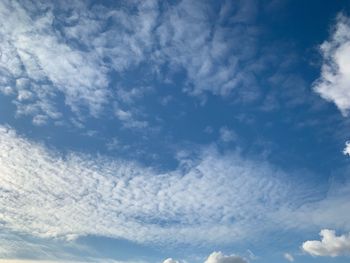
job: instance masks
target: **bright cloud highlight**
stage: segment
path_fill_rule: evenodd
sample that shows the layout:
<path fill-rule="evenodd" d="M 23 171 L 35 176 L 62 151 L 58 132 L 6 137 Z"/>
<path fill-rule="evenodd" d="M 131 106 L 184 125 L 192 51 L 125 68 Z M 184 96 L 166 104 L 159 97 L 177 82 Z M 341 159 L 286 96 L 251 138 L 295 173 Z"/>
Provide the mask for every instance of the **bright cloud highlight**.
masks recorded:
<path fill-rule="evenodd" d="M 321 238 L 322 237 L 321 241 L 307 241 L 302 244 L 302 249 L 306 252 L 313 256 L 326 256 L 335 257 L 345 255 L 350 255 L 350 234 L 348 234 L 337 236 L 334 230 L 323 229 L 320 233 Z"/>
<path fill-rule="evenodd" d="M 323 57 L 323 63 L 321 73 L 321 77 L 315 82 L 314 87 L 315 91 L 319 93 L 326 100 L 334 102 L 345 117 L 347 115 L 350 108 L 350 22 L 349 18 L 342 14 L 337 17 L 337 22 L 333 31 L 330 39 L 322 44 L 320 49 Z"/>

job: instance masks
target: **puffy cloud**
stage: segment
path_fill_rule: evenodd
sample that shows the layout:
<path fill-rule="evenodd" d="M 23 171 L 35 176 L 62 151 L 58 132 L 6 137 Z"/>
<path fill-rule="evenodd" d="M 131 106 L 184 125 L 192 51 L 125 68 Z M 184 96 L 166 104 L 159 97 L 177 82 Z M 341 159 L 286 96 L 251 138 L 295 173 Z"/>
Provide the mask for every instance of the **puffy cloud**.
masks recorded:
<path fill-rule="evenodd" d="M 345 144 L 345 149 L 344 147 L 343 154 L 345 155 L 349 155 L 350 157 L 350 141 L 347 141 Z"/>
<path fill-rule="evenodd" d="M 321 241 L 313 240 L 315 241 L 307 241 L 302 244 L 302 249 L 306 252 L 313 256 L 328 256 L 333 257 L 345 255 L 350 255 L 350 234 L 338 236 L 336 236 L 335 231 L 326 229 L 322 229 L 320 233 L 321 238 L 322 237 Z"/>
<path fill-rule="evenodd" d="M 345 117 L 347 115 L 350 108 L 350 19 L 342 14 L 339 14 L 337 18 L 337 22 L 335 26 L 330 39 L 322 44 L 320 48 L 323 58 L 323 63 L 320 78 L 315 82 L 314 87 L 315 91 L 321 95 L 326 100 L 334 102 Z"/>
<path fill-rule="evenodd" d="M 96 235 L 128 239 L 139 242 L 151 242 L 210 243 L 221 244 L 251 238 L 259 234 L 255 231 L 264 223 L 266 229 L 273 226 L 273 214 L 283 205 L 293 201 L 291 193 L 293 187 L 285 181 L 283 173 L 263 162 L 245 160 L 235 153 L 223 155 L 210 148 L 204 150 L 198 158 L 186 166 L 170 171 L 162 172 L 122 159 L 111 159 L 73 153 L 63 156 L 44 147 L 19 136 L 10 128 L 0 127 L 0 180 L 1 184 L 0 195 L 0 220 L 7 229 L 40 237 L 61 237 L 72 239 L 82 235 Z"/>
<path fill-rule="evenodd" d="M 228 255 L 230 256 L 225 255 L 221 252 L 212 252 L 214 253 L 210 254 L 206 261 L 203 263 L 247 263 L 247 260 L 246 260 L 241 257 L 234 255 Z"/>
<path fill-rule="evenodd" d="M 294 258 L 293 255 L 292 255 L 289 253 L 285 253 L 284 256 L 284 258 L 290 262 L 294 262 Z"/>

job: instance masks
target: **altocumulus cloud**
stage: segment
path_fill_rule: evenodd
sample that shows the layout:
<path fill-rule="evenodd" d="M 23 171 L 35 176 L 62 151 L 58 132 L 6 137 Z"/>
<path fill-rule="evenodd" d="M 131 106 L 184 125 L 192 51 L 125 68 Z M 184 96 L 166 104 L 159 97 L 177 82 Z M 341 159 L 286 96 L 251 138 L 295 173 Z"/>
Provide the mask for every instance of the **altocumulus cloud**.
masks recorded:
<path fill-rule="evenodd" d="M 337 236 L 334 230 L 323 229 L 320 233 L 321 238 L 322 237 L 321 241 L 314 240 L 312 241 L 307 241 L 302 244 L 302 249 L 311 255 L 316 256 L 327 256 L 334 257 L 339 256 L 350 255 L 350 234 L 343 235 Z"/>
<path fill-rule="evenodd" d="M 61 119 L 63 112 L 57 102 L 58 97 L 63 98 L 64 105 L 75 114 L 81 114 L 82 108 L 96 118 L 113 102 L 117 101 L 120 106 L 131 101 L 120 95 L 124 90 L 119 83 L 111 83 L 110 73 L 116 73 L 121 79 L 125 72 L 130 72 L 147 63 L 146 75 L 155 74 L 161 82 L 173 80 L 173 76 L 181 70 L 185 72 L 187 77 L 183 86 L 184 93 L 202 97 L 205 92 L 226 96 L 235 88 L 243 86 L 246 90 L 256 86 L 254 75 L 258 69 L 252 59 L 256 55 L 258 30 L 253 25 L 255 5 L 254 1 L 236 1 L 234 5 L 229 1 L 224 1 L 217 12 L 212 12 L 208 2 L 183 0 L 167 5 L 155 0 L 141 1 L 121 1 L 119 5 L 107 7 L 98 4 L 88 5 L 86 1 L 48 1 L 38 2 L 5 0 L 0 2 L 0 72 L 2 77 L 0 81 L 0 92 L 13 97 L 13 101 L 17 108 L 17 115 L 27 115 L 32 117 L 34 124 L 42 125 L 49 120 Z M 246 92 L 245 99 L 251 99 L 257 92 Z M 223 25 L 230 20 L 230 28 Z M 146 80 L 145 75 L 139 77 Z M 127 92 L 131 87 L 125 87 Z"/>
<path fill-rule="evenodd" d="M 128 239 L 136 242 L 209 244 L 221 244 L 259 238 L 259 228 L 263 231 L 275 230 L 279 227 L 294 227 L 301 228 L 327 225 L 349 229 L 349 215 L 338 211 L 347 211 L 349 207 L 349 183 L 340 188 L 341 195 L 331 193 L 323 200 L 308 196 L 301 185 L 296 186 L 288 181 L 284 173 L 267 163 L 262 161 L 244 159 L 237 153 L 220 154 L 213 148 L 204 148 L 196 160 L 179 162 L 190 164 L 185 167 L 180 166 L 174 170 L 162 172 L 128 160 L 116 159 L 71 153 L 64 156 L 41 145 L 20 136 L 11 128 L 0 126 L 0 212 L 0 219 L 5 229 L 40 237 L 51 237 L 71 239 L 86 235 L 94 235 Z"/>
<path fill-rule="evenodd" d="M 126 160 L 113 160 L 101 157 L 86 156 L 73 153 L 63 156 L 16 134 L 11 128 L 0 127 L 0 180 L 1 184 L 0 219 L 6 229 L 41 237 L 59 237 L 71 239 L 88 234 L 128 239 L 139 242 L 221 243 L 232 242 L 258 235 L 255 231 L 264 223 L 266 229 L 274 227 L 275 211 L 293 202 L 290 194 L 293 187 L 284 181 L 283 173 L 263 162 L 245 160 L 235 153 L 223 155 L 212 149 L 203 150 L 202 155 L 189 167 L 166 172 L 160 172 Z"/>
<path fill-rule="evenodd" d="M 343 115 L 347 115 L 350 108 L 350 33 L 350 22 L 349 18 L 342 14 L 339 14 L 337 18 L 337 22 L 333 30 L 331 38 L 323 43 L 320 48 L 323 58 L 323 63 L 320 78 L 315 82 L 314 87 L 315 91 L 319 93 L 326 100 L 334 102 Z"/>

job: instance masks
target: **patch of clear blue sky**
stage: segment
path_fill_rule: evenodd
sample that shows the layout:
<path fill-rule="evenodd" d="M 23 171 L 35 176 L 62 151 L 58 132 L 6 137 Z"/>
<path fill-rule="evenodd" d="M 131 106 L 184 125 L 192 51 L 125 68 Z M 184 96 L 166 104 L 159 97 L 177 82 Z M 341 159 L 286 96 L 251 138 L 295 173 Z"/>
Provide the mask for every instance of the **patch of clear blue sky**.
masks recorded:
<path fill-rule="evenodd" d="M 42 126 L 33 126 L 29 118 L 14 116 L 15 109 L 9 98 L 0 94 L 0 123 L 10 125 L 29 138 L 40 141 L 62 152 L 75 151 L 136 160 L 145 164 L 162 169 L 174 169 L 177 164 L 175 156 L 177 150 L 196 148 L 205 145 L 216 143 L 221 151 L 239 150 L 244 155 L 256 158 L 263 156 L 273 163 L 297 177 L 312 181 L 327 182 L 335 167 L 345 167 L 347 163 L 341 154 L 343 143 L 349 136 L 350 124 L 342 118 L 335 106 L 325 102 L 310 90 L 312 83 L 318 76 L 320 63 L 317 47 L 328 36 L 330 25 L 339 11 L 348 12 L 350 7 L 350 1 L 340 1 L 299 0 L 285 2 L 269 13 L 259 15 L 255 22 L 266 31 L 259 41 L 259 45 L 275 46 L 273 52 L 295 57 L 294 63 L 282 74 L 298 77 L 301 81 L 295 85 L 270 87 L 266 81 L 269 73 L 259 75 L 257 88 L 252 91 L 260 94 L 258 98 L 251 101 L 243 101 L 239 98 L 247 87 L 240 87 L 225 98 L 207 93 L 203 100 L 182 92 L 187 79 L 186 73 L 180 71 L 173 79 L 173 83 L 164 83 L 151 74 L 145 74 L 148 65 L 144 64 L 122 75 L 112 75 L 111 87 L 119 85 L 130 88 L 137 86 L 151 87 L 150 91 L 137 100 L 136 104 L 149 124 L 149 128 L 133 129 L 124 128 L 121 122 L 115 118 L 113 105 L 108 105 L 98 118 L 85 115 L 83 123 L 84 129 L 69 125 L 57 126 L 52 123 Z M 129 259 L 136 255 L 142 258 L 159 260 L 166 256 L 161 248 L 147 247 L 122 241 L 96 237 L 84 237 L 79 242 L 92 246 L 101 254 L 120 259 Z M 244 247 L 248 247 L 260 255 L 269 254 L 265 251 L 267 244 L 243 244 L 239 246 L 223 248 L 194 248 L 195 253 L 206 255 L 213 250 L 233 250 L 245 254 Z M 222 127 L 232 129 L 237 135 L 237 139 L 228 143 L 219 142 L 219 132 Z M 65 107 L 61 97 L 56 102 L 66 119 L 77 117 Z M 264 102 L 267 94 L 271 94 L 276 107 L 266 110 Z M 329 262 L 329 260 L 309 257 L 300 257 L 297 262 Z M 188 251 L 184 248 L 170 249 L 168 255 L 181 257 L 182 251 Z M 259 257 L 258 262 L 281 261 L 281 255 L 272 255 L 267 261 Z M 106 146 L 114 137 L 121 144 L 111 150 Z M 166 97 L 170 98 L 166 105 L 160 102 Z M 347 262 L 345 258 L 338 258 L 337 263 Z M 272 66 L 272 70 L 277 70 L 278 64 Z M 217 9 L 218 4 L 214 3 L 212 8 Z M 88 136 L 87 131 L 95 131 Z M 162 70 L 167 70 L 165 65 Z M 300 239 L 299 244 L 304 240 Z"/>

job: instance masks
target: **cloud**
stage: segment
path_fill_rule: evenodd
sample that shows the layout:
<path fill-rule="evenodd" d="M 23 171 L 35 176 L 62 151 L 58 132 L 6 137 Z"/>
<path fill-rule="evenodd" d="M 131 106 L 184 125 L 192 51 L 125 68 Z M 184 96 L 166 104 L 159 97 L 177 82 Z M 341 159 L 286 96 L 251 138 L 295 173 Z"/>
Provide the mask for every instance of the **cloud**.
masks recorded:
<path fill-rule="evenodd" d="M 40 260 L 20 259 L 0 259 L 0 263 L 39 263 L 37 262 L 44 263 L 85 263 L 89 262 L 102 263 L 144 263 L 146 262 L 136 261 L 119 261 L 108 259 L 92 258 L 90 259 L 85 259 L 82 261 L 61 260 Z"/>
<path fill-rule="evenodd" d="M 178 263 L 180 262 L 171 258 L 169 258 L 165 260 L 164 259 L 163 263 Z"/>
<path fill-rule="evenodd" d="M 292 255 L 289 253 L 285 253 L 284 256 L 284 258 L 290 262 L 294 262 L 294 258 L 293 255 Z"/>
<path fill-rule="evenodd" d="M 129 111 L 125 111 L 121 109 L 117 108 L 115 114 L 116 116 L 121 122 L 125 128 L 135 128 L 139 129 L 144 128 L 148 126 L 148 122 L 146 121 L 137 120 L 134 116 L 134 115 L 136 115 Z"/>
<path fill-rule="evenodd" d="M 320 233 L 321 238 L 322 237 L 321 241 L 307 241 L 302 244 L 302 249 L 309 254 L 313 256 L 326 256 L 335 257 L 339 256 L 350 255 L 350 234 L 337 236 L 336 235 L 334 230 L 323 229 Z"/>
<path fill-rule="evenodd" d="M 253 23 L 256 12 L 256 2 L 237 1 L 233 4 L 226 0 L 215 13 L 208 2 L 183 0 L 167 5 L 155 0 L 141 1 L 124 1 L 121 8 L 117 6 L 106 7 L 101 4 L 88 5 L 85 1 L 66 2 L 48 1 L 37 3 L 5 0 L 0 3 L 0 41 L 1 45 L 0 52 L 0 92 L 13 96 L 18 114 L 33 117 L 46 115 L 46 120 L 33 123 L 41 125 L 48 121 L 61 118 L 63 114 L 87 114 L 97 118 L 116 101 L 123 106 L 122 110 L 129 111 L 134 101 L 143 97 L 152 88 L 144 88 L 160 83 L 178 81 L 179 71 L 185 77 L 181 86 L 184 93 L 202 98 L 207 93 L 226 96 L 236 89 L 244 90 L 239 97 L 244 101 L 254 100 L 258 95 L 255 74 L 259 73 L 254 61 L 261 61 L 260 57 L 256 59 L 259 31 Z M 142 80 L 142 84 L 130 83 L 129 75 L 138 80 Z M 129 126 L 143 126 L 140 121 Z M 111 77 L 111 73 L 117 76 L 118 81 Z"/>
<path fill-rule="evenodd" d="M 350 141 L 347 141 L 345 144 L 345 149 L 344 147 L 343 154 L 345 155 L 349 155 L 350 157 Z"/>
<path fill-rule="evenodd" d="M 64 94 L 65 102 L 73 111 L 78 111 L 81 104 L 87 106 L 92 114 L 96 115 L 106 101 L 108 80 L 107 75 L 108 71 L 98 56 L 94 53 L 75 48 L 67 43 L 53 25 L 57 18 L 50 7 L 45 5 L 25 3 L 21 1 L 2 1 L 0 5 L 1 21 L 0 35 L 1 39 L 1 51 L 0 64 L 1 74 L 9 85 L 15 88 L 18 94 L 16 102 L 21 106 L 25 105 L 36 107 L 30 115 L 44 114 L 51 118 L 58 118 L 58 113 L 54 115 L 41 104 L 50 104 L 54 109 L 54 99 L 59 94 Z M 37 16 L 36 12 L 42 13 Z"/>
<path fill-rule="evenodd" d="M 325 99 L 334 103 L 345 117 L 347 116 L 350 108 L 350 40 L 350 22 L 349 18 L 342 14 L 339 14 L 330 39 L 322 44 L 320 48 L 323 59 L 323 63 L 320 77 L 314 84 L 314 90 L 318 93 Z"/>
<path fill-rule="evenodd" d="M 305 197 L 299 196 L 300 203 L 297 205 L 283 208 L 275 214 L 275 218 L 279 218 L 280 223 L 291 228 L 309 231 L 312 229 L 316 230 L 321 229 L 325 226 L 335 229 L 342 229 L 345 231 L 350 231 L 350 213 L 344 212 L 342 211 L 349 211 L 350 207 L 349 201 L 350 195 L 350 181 L 345 181 L 340 184 L 334 184 L 329 186 L 329 189 L 317 190 L 314 192 L 310 191 Z"/>
<path fill-rule="evenodd" d="M 225 256 L 222 252 L 213 252 L 213 253 L 209 255 L 209 256 L 204 263 L 245 263 L 249 262 L 247 261 L 241 257 L 234 255 Z"/>
<path fill-rule="evenodd" d="M 227 127 L 224 127 L 220 128 L 220 139 L 224 142 L 231 142 L 237 139 L 237 134 L 232 130 L 227 128 Z"/>
<path fill-rule="evenodd" d="M 224 255 L 222 252 L 218 251 L 220 252 L 215 252 L 211 253 L 205 261 L 204 263 L 248 263 L 248 261 L 241 257 L 234 255 Z M 171 258 L 167 258 L 163 263 L 180 263 L 180 262 Z"/>
<path fill-rule="evenodd" d="M 248 89 L 250 85 L 254 85 L 255 78 L 250 74 L 248 69 L 251 64 L 250 59 L 256 55 L 258 30 L 248 21 L 240 19 L 233 19 L 241 15 L 241 11 L 247 12 L 255 8 L 255 4 L 252 1 L 247 4 L 243 1 L 236 1 L 234 5 L 227 1 L 223 2 L 218 15 L 207 10 L 211 10 L 208 3 L 184 0 L 175 6 L 171 6 L 162 16 L 162 20 L 156 31 L 156 35 L 159 40 L 160 49 L 153 55 L 156 59 L 170 63 L 170 72 L 184 69 L 188 79 L 184 91 L 193 95 L 200 96 L 208 92 L 218 95 L 225 96 L 229 95 L 233 89 L 243 86 L 243 89 Z M 230 27 L 224 25 L 229 22 Z M 246 43 L 242 46 L 240 43 Z"/>
<path fill-rule="evenodd" d="M 126 239 L 137 242 L 209 244 L 224 244 L 255 238 L 260 234 L 255 231 L 263 224 L 265 230 L 275 226 L 270 217 L 282 206 L 294 201 L 290 194 L 293 188 L 281 171 L 263 162 L 246 160 L 235 153 L 220 154 L 213 148 L 204 149 L 198 157 L 187 163 L 187 166 L 163 172 L 127 160 L 93 156 L 74 153 L 63 156 L 37 143 L 32 142 L 16 134 L 11 128 L 0 127 L 0 178 L 1 184 L 0 219 L 5 229 L 44 238 L 49 237 L 71 239 L 86 235 L 95 235 Z"/>

